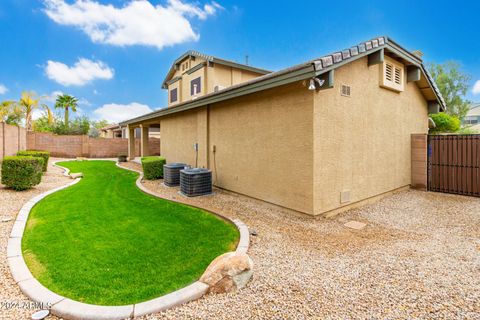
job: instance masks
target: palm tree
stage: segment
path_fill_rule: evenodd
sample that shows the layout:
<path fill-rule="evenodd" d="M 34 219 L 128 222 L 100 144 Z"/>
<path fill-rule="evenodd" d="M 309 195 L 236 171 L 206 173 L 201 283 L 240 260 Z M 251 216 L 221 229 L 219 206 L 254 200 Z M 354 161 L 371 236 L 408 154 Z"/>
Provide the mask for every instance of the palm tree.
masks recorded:
<path fill-rule="evenodd" d="M 37 108 L 38 108 L 39 99 L 35 93 L 33 92 L 22 92 L 21 98 L 18 104 L 22 109 L 24 114 L 25 114 L 25 125 L 27 130 L 30 131 L 32 130 L 32 119 L 33 111 Z"/>
<path fill-rule="evenodd" d="M 69 116 L 69 109 L 70 109 L 74 112 L 76 112 L 76 108 L 78 104 L 78 99 L 73 96 L 67 95 L 68 94 L 63 94 L 58 96 L 56 100 L 55 107 L 56 108 L 64 109 L 64 115 L 65 127 L 68 128 Z"/>

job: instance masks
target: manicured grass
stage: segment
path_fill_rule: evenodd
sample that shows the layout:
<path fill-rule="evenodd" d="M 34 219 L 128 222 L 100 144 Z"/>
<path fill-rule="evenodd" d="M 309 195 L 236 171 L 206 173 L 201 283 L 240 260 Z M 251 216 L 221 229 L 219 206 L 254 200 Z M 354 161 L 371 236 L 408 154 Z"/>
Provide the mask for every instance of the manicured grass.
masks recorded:
<path fill-rule="evenodd" d="M 36 205 L 30 214 L 22 243 L 22 249 L 27 264 L 36 278 L 49 289 L 66 297 L 88 303 L 106 305 L 118 305 L 136 303 L 157 297 L 183 287 L 197 280 L 214 258 L 223 253 L 234 249 L 239 237 L 237 229 L 232 225 L 205 211 L 146 195 L 135 186 L 136 173 L 118 168 L 110 161 L 77 161 L 59 163 L 73 172 L 83 172 L 84 178 L 73 186 L 48 196 Z"/>

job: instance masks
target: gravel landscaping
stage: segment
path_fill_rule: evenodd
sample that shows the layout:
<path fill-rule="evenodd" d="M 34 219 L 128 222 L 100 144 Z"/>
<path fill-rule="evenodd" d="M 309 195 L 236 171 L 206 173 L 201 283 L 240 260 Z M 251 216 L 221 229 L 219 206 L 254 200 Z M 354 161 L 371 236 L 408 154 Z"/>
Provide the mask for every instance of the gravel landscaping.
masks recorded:
<path fill-rule="evenodd" d="M 240 219 L 258 234 L 252 238 L 249 253 L 255 264 L 253 280 L 242 290 L 233 294 L 209 295 L 196 301 L 160 314 L 148 316 L 141 319 L 309 319 L 314 318 L 329 319 L 480 319 L 480 199 L 467 197 L 409 190 L 392 195 L 376 203 L 330 218 L 313 218 L 226 191 L 215 189 L 215 195 L 196 198 L 186 198 L 178 194 L 178 189 L 165 187 L 158 181 L 144 181 L 145 186 L 165 197 L 220 212 L 226 216 Z M 13 216 L 25 202 L 36 194 L 68 182 L 59 169 L 50 167 L 42 183 L 33 190 L 21 193 L 0 189 L 0 216 Z M 0 302 L 28 302 L 12 279 L 5 260 L 7 239 L 14 221 L 0 223 L 1 277 Z M 0 319 L 27 319 L 31 311 L 15 307 L 6 311 L 2 304 Z M 360 230 L 349 229 L 343 225 L 352 220 L 366 223 L 366 227 Z M 128 162 L 125 166 L 141 168 L 138 164 Z"/>
<path fill-rule="evenodd" d="M 48 170 L 44 175 L 41 183 L 32 189 L 19 192 L 7 189 L 2 185 L 0 185 L 0 219 L 11 218 L 9 222 L 0 222 L 0 315 L 0 319 L 30 319 L 30 315 L 37 309 L 37 306 L 22 294 L 18 286 L 14 281 L 10 273 L 6 258 L 6 254 L 7 242 L 16 216 L 22 205 L 35 196 L 49 190 L 70 183 L 71 179 L 63 175 L 63 170 L 59 168 L 52 166 L 51 161 Z"/>
<path fill-rule="evenodd" d="M 460 196 L 409 190 L 392 195 L 376 203 L 342 214 L 330 219 L 308 217 L 259 201 L 217 189 L 215 195 L 190 199 L 179 195 L 177 189 L 164 187 L 157 181 L 144 181 L 145 186 L 169 198 L 220 211 L 228 217 L 239 218 L 259 235 L 253 236 L 249 253 L 255 263 L 253 280 L 246 288 L 236 294 L 210 295 L 189 304 L 143 319 L 309 319 L 313 318 L 328 319 L 480 319 L 480 199 Z M 352 220 L 367 223 L 363 230 L 348 229 L 343 225 Z M 130 163 L 125 165 L 141 168 L 136 164 Z"/>

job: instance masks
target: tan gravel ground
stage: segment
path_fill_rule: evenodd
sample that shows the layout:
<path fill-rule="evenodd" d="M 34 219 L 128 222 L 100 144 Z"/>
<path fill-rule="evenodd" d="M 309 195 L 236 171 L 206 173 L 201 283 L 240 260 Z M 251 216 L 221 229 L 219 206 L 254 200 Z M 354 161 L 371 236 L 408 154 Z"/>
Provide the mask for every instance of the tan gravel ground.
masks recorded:
<path fill-rule="evenodd" d="M 236 294 L 210 295 L 192 303 L 143 319 L 443 319 L 480 319 L 480 199 L 460 196 L 409 190 L 392 195 L 376 203 L 342 214 L 330 219 L 308 217 L 259 201 L 217 189 L 214 196 L 189 199 L 179 195 L 177 189 L 164 187 L 157 181 L 144 181 L 146 186 L 166 197 L 223 212 L 227 217 L 239 218 L 259 234 L 253 237 L 249 253 L 255 264 L 254 278 L 246 288 Z M 364 222 L 368 225 L 360 231 L 349 229 L 342 225 L 351 220 Z M 140 168 L 138 164 L 127 164 L 131 167 Z"/>
<path fill-rule="evenodd" d="M 7 262 L 6 255 L 6 251 L 8 239 L 17 214 L 23 204 L 35 196 L 39 194 L 59 186 L 64 185 L 71 181 L 68 177 L 63 176 L 63 170 L 54 167 L 50 164 L 47 171 L 42 178 L 42 182 L 37 186 L 30 190 L 18 192 L 7 189 L 2 185 L 0 185 L 0 220 L 11 216 L 12 220 L 8 222 L 0 222 L 0 319 L 30 319 L 30 315 L 37 309 L 30 300 L 23 295 L 11 276 Z"/>
<path fill-rule="evenodd" d="M 480 199 L 450 195 L 412 191 L 400 192 L 371 205 L 345 213 L 330 219 L 309 217 L 253 199 L 217 189 L 212 197 L 186 198 L 178 194 L 178 189 L 164 187 L 157 181 L 145 181 L 144 185 L 165 197 L 222 212 L 226 217 L 239 218 L 259 234 L 252 237 L 249 253 L 255 264 L 254 278 L 242 291 L 232 294 L 210 295 L 188 304 L 144 319 L 406 319 L 480 319 Z M 37 189 L 18 195 L 0 188 L 0 216 L 15 214 L 24 202 L 38 193 L 68 182 L 57 168 L 52 168 Z M 1 282 L 0 301 L 27 301 L 12 280 L 5 260 L 7 239 L 13 222 L 0 223 L 1 267 Z M 16 308 L 7 311 L 1 308 L 0 319 L 26 319 L 30 312 Z M 363 221 L 368 225 L 362 230 L 347 229 L 343 224 L 351 220 Z M 128 167 L 140 168 L 139 164 L 127 163 Z"/>

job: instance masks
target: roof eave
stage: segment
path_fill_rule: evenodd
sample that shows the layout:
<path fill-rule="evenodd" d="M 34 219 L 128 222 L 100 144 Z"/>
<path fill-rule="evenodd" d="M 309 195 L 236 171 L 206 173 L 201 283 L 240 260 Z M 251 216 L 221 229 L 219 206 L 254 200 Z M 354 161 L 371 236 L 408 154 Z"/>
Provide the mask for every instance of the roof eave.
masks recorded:
<path fill-rule="evenodd" d="M 270 78 L 265 79 L 262 81 L 240 84 L 236 86 L 229 87 L 218 92 L 205 95 L 196 99 L 170 107 L 161 109 L 132 119 L 120 123 L 122 126 L 135 124 L 139 122 L 167 115 L 172 113 L 189 110 L 197 107 L 214 103 L 230 99 L 236 97 L 272 88 L 277 86 L 291 83 L 296 81 L 303 80 L 315 76 L 314 66 L 311 64 L 307 64 L 298 67 L 296 70 L 291 70 L 290 72 L 282 73 Z"/>

